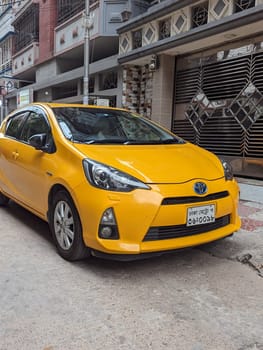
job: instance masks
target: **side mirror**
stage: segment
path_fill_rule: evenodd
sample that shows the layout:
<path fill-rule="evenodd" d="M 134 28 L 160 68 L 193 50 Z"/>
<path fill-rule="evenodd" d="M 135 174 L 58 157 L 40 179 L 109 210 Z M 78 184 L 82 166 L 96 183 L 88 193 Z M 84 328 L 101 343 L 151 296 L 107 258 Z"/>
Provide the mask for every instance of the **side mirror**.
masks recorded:
<path fill-rule="evenodd" d="M 34 147 L 36 150 L 40 150 L 45 151 L 47 147 L 46 146 L 47 134 L 43 133 L 39 134 L 36 134 L 31 136 L 28 141 L 30 145 Z"/>

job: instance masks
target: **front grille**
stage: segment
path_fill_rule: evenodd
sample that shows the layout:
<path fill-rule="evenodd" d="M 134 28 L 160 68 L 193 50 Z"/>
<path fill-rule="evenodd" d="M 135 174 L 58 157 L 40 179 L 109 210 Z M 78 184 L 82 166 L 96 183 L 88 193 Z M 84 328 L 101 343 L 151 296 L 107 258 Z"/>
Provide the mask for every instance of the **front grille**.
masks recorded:
<path fill-rule="evenodd" d="M 171 197 L 163 199 L 162 204 L 163 205 L 183 204 L 193 203 L 202 202 L 213 200 L 215 200 L 227 197 L 229 195 L 228 191 L 223 191 L 221 192 L 215 193 L 202 197 L 197 196 L 179 197 Z"/>
<path fill-rule="evenodd" d="M 218 218 L 212 223 L 200 225 L 192 226 L 186 226 L 185 224 L 181 225 L 167 226 L 155 227 L 151 227 L 142 241 L 152 241 L 170 239 L 182 237 L 195 235 L 204 233 L 215 230 L 222 227 L 227 226 L 230 222 L 230 215 L 227 215 L 220 218 Z"/>

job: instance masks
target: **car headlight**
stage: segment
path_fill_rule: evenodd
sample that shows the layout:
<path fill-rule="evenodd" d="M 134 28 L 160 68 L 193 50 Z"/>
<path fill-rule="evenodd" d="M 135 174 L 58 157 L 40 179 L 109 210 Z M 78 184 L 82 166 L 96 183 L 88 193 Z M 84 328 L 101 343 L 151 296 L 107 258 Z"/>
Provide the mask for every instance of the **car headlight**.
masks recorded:
<path fill-rule="evenodd" d="M 221 158 L 219 158 L 222 164 L 224 171 L 225 179 L 228 180 L 232 180 L 233 178 L 233 172 L 232 167 L 228 162 Z"/>
<path fill-rule="evenodd" d="M 107 165 L 88 159 L 83 159 L 83 165 L 85 174 L 90 184 L 98 188 L 111 191 L 128 192 L 138 188 L 143 189 L 150 189 L 150 187 L 144 183 L 137 179 L 117 169 Z"/>

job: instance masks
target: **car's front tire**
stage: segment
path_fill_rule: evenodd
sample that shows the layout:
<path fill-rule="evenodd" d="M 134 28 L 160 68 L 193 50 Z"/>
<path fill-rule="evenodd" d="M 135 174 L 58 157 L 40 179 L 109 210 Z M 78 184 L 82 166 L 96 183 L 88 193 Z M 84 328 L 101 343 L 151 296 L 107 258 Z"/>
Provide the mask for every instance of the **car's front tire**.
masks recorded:
<path fill-rule="evenodd" d="M 83 259 L 90 255 L 90 251 L 85 245 L 83 239 L 82 232 L 82 228 L 79 216 L 76 208 L 73 201 L 70 196 L 65 190 L 61 190 L 55 194 L 52 203 L 50 210 L 50 222 L 49 222 L 53 237 L 59 254 L 65 259 L 69 261 L 73 261 Z"/>
<path fill-rule="evenodd" d="M 9 198 L 5 196 L 5 195 L 0 192 L 0 206 L 6 206 L 8 204 L 9 200 Z"/>

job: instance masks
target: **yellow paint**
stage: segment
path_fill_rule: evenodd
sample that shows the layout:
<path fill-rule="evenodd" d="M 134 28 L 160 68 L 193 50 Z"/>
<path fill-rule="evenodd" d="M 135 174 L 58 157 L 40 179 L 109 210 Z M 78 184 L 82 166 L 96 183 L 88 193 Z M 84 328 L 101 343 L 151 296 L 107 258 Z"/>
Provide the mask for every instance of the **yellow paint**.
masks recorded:
<path fill-rule="evenodd" d="M 151 252 L 175 249 L 192 246 L 212 241 L 229 235 L 240 228 L 240 220 L 237 211 L 239 189 L 235 180 L 226 181 L 221 163 L 213 154 L 189 143 L 184 144 L 156 145 L 101 145 L 75 144 L 65 139 L 52 113 L 51 108 L 62 106 L 58 104 L 39 104 L 46 112 L 56 144 L 56 153 L 50 154 L 36 150 L 29 145 L 4 136 L 7 118 L 2 124 L 0 131 L 0 191 L 43 219 L 47 220 L 48 198 L 53 186 L 61 185 L 68 191 L 72 198 L 78 211 L 82 225 L 84 242 L 88 246 L 106 253 L 123 254 L 138 254 L 142 252 Z M 206 204 L 216 204 L 216 218 L 229 214 L 231 218 L 230 224 L 225 227 L 205 233 L 192 236 L 148 242 L 142 241 L 150 226 L 182 225 L 186 223 L 186 216 L 187 208 Z M 111 192 L 93 187 L 87 180 L 83 170 L 82 162 L 86 157 L 114 167 L 148 184 L 151 190 L 137 189 L 127 193 L 119 192 Z M 161 205 L 163 199 L 168 197 L 195 196 L 193 186 L 196 181 L 202 181 L 206 183 L 208 188 L 206 195 L 227 190 L 230 194 L 227 198 L 187 204 Z M 114 209 L 120 236 L 120 240 L 106 240 L 98 238 L 98 227 L 103 212 L 110 207 Z"/>

